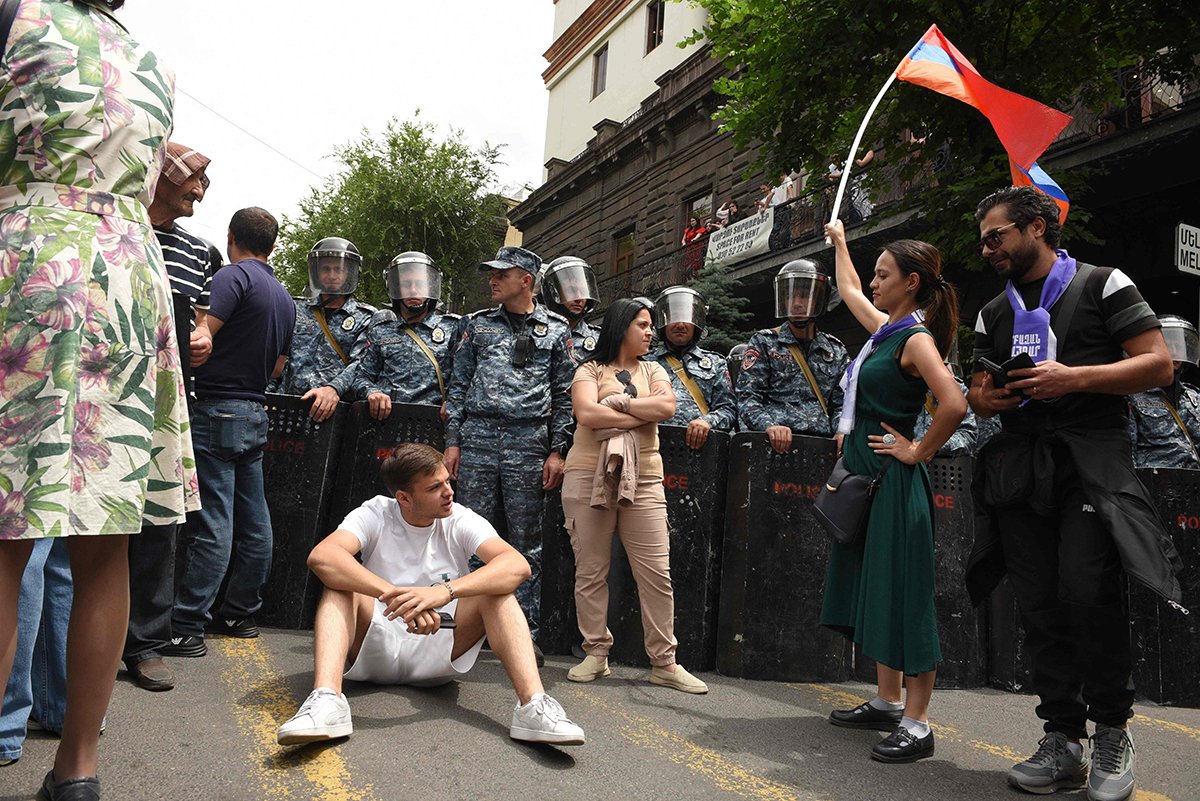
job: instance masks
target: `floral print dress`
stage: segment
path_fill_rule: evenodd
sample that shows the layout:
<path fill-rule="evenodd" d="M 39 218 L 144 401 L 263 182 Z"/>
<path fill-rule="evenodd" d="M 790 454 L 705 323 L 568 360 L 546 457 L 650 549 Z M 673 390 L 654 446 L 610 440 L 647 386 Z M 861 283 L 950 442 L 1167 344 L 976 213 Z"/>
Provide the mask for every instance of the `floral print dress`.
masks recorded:
<path fill-rule="evenodd" d="M 103 10 L 80 0 L 21 0 L 0 69 L 0 272 L 0 540 L 136 532 L 144 525 L 178 522 L 199 504 L 187 413 L 163 259 L 147 215 L 171 128 L 174 75 Z"/>

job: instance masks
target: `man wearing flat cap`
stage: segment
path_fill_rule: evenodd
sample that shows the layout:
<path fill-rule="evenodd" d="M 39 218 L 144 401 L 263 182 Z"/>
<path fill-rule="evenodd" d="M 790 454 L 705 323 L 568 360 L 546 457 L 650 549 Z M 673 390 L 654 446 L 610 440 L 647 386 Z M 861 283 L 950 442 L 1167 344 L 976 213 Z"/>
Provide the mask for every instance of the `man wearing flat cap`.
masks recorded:
<path fill-rule="evenodd" d="M 542 260 L 535 254 L 520 247 L 502 247 L 494 260 L 478 266 L 486 274 L 495 307 L 470 314 L 465 320 L 455 354 L 446 407 L 446 465 L 452 476 L 458 476 L 458 500 L 490 521 L 530 562 L 532 575 L 515 593 L 527 617 L 536 644 L 540 611 L 543 494 L 561 483 L 571 417 L 570 386 L 574 371 L 569 322 L 533 300 L 533 288 Z"/>
<path fill-rule="evenodd" d="M 211 350 L 211 338 L 196 332 L 196 325 L 207 314 L 211 284 L 209 243 L 182 228 L 176 220 L 194 215 L 194 204 L 203 200 L 210 181 L 205 173 L 211 159 L 191 148 L 173 141 L 167 145 L 166 160 L 148 214 L 162 251 L 171 289 L 177 340 L 181 345 L 181 364 L 189 405 L 192 398 L 191 362 L 181 344 L 190 341 L 193 358 L 204 359 Z M 173 689 L 175 677 L 159 651 L 171 641 L 171 613 L 174 597 L 174 558 L 177 525 L 145 526 L 139 537 L 130 538 L 129 552 L 131 596 L 129 625 L 123 657 L 126 667 L 138 685 L 153 692 Z"/>

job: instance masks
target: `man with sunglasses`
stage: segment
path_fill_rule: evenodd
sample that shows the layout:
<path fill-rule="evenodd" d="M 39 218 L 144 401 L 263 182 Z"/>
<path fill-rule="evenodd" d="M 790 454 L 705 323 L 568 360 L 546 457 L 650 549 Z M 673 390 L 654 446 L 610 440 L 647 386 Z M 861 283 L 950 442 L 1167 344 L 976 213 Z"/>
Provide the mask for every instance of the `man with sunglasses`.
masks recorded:
<path fill-rule="evenodd" d="M 148 215 L 162 251 L 171 289 L 177 340 L 181 346 L 181 364 L 189 406 L 192 400 L 192 361 L 181 344 L 191 341 L 192 358 L 203 359 L 211 352 L 212 343 L 204 327 L 196 328 L 208 312 L 212 279 L 207 242 L 184 229 L 177 220 L 194 215 L 194 205 L 203 200 L 210 183 L 206 171 L 211 159 L 178 141 L 168 143 L 165 163 Z M 174 596 L 174 570 L 177 524 L 143 527 L 140 537 L 130 537 L 130 614 L 123 660 L 136 685 L 150 691 L 170 691 L 177 680 L 172 669 L 163 660 L 161 650 L 172 642 L 171 613 Z"/>
<path fill-rule="evenodd" d="M 1133 745 L 1128 728 L 1134 696 L 1128 615 L 1123 600 L 1124 574 L 1145 584 L 1175 606 L 1180 602 L 1179 557 L 1132 465 L 1126 395 L 1170 383 L 1173 370 L 1159 322 L 1130 279 L 1119 270 L 1082 264 L 1060 248 L 1059 209 L 1049 197 L 1029 187 L 1010 187 L 986 197 L 977 208 L 981 254 L 1007 283 L 1006 290 L 984 306 L 976 322 L 975 371 L 968 399 L 979 417 L 1001 416 L 1001 429 L 981 451 L 976 495 L 989 524 L 977 526 L 975 546 L 968 564 L 967 583 L 976 604 L 986 597 L 1006 572 L 1016 596 L 1045 732 L 1034 755 L 1009 769 L 1009 784 L 1039 795 L 1087 785 L 1091 801 L 1122 801 L 1134 793 Z M 1025 353 L 1036 366 L 1004 368 L 1005 361 Z M 1095 723 L 1089 756 L 1084 749 L 1088 719 Z M 984 358 L 1000 367 L 984 369 Z"/>
<path fill-rule="evenodd" d="M 533 291 L 541 260 L 535 253 L 519 247 L 501 247 L 495 259 L 478 266 L 486 274 L 495 308 L 475 312 L 466 318 L 454 357 L 446 407 L 445 463 L 452 477 L 457 477 L 460 501 L 493 524 L 530 562 L 532 576 L 517 589 L 516 596 L 528 618 L 535 644 L 539 628 L 540 610 L 543 494 L 560 485 L 571 421 L 570 387 L 575 369 L 568 320 L 535 303 Z"/>

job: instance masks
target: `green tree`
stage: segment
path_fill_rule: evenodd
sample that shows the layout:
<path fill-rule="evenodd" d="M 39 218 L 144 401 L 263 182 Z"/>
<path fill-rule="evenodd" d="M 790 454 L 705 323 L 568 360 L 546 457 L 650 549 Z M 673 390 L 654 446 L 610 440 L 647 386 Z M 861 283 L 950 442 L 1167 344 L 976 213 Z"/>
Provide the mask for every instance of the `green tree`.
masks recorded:
<path fill-rule="evenodd" d="M 1094 110 L 1108 103 L 1124 105 L 1118 73 L 1129 68 L 1178 84 L 1200 77 L 1200 20 L 1194 0 L 876 0 L 688 0 L 709 12 L 707 24 L 687 41 L 707 40 L 732 73 L 715 86 L 727 98 L 715 116 L 739 147 L 759 147 L 758 169 L 771 175 L 802 166 L 815 176 L 826 174 L 831 155 L 843 162 L 858 126 L 885 79 L 933 22 L 990 82 L 1068 112 L 1078 102 Z M 885 158 L 895 170 L 873 172 L 910 181 L 947 145 L 953 167 L 938 176 L 937 188 L 910 193 L 910 202 L 921 204 L 923 221 L 955 259 L 978 265 L 972 245 L 973 211 L 979 199 L 1010 180 L 1005 155 L 987 120 L 970 106 L 918 86 L 897 82 L 888 92 L 864 138 L 863 147 L 888 146 Z M 1052 175 L 1072 197 L 1084 189 L 1095 171 L 1074 170 Z M 1087 211 L 1073 203 L 1067 234 L 1078 236 Z M 899 145 L 906 130 L 925 140 L 910 153 Z"/>
<path fill-rule="evenodd" d="M 751 325 L 754 315 L 743 310 L 749 303 L 748 298 L 735 294 L 739 283 L 728 278 L 726 267 L 719 262 L 709 262 L 688 285 L 703 297 L 708 308 L 706 318 L 708 334 L 701 344 L 704 348 L 725 354 L 736 345 L 746 343 L 753 332 Z"/>
<path fill-rule="evenodd" d="M 334 150 L 333 156 L 342 167 L 320 187 L 312 187 L 295 218 L 284 215 L 277 254 L 281 281 L 296 295 L 308 291 L 307 253 L 320 238 L 339 235 L 353 242 L 362 254 L 363 264 L 357 296 L 380 307 L 390 305 L 383 281 L 383 270 L 395 255 L 407 250 L 420 250 L 431 256 L 443 272 L 443 298 L 458 307 L 474 309 L 482 285 L 475 267 L 483 259 L 492 256 L 504 237 L 502 199 L 488 188 L 494 183 L 499 147 L 471 148 L 457 129 L 444 139 L 438 139 L 433 125 L 392 119 L 378 138 L 364 130 L 360 138 Z"/>

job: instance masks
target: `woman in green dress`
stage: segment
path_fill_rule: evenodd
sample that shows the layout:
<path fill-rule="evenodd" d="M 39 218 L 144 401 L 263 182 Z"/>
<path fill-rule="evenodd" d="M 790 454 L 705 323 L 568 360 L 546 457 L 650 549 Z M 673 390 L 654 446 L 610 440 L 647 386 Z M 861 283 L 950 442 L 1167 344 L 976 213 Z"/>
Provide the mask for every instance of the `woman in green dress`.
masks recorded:
<path fill-rule="evenodd" d="M 877 261 L 870 287 L 874 297 L 867 298 L 849 254 L 841 221 L 834 221 L 824 229 L 835 245 L 838 288 L 849 309 L 872 336 L 843 379 L 846 391 L 839 431 L 846 467 L 855 474 L 876 475 L 892 459 L 875 496 L 864 542 L 850 548 L 833 542 L 820 622 L 852 639 L 877 665 L 878 695 L 854 710 L 835 710 L 829 718 L 834 725 L 890 731 L 872 750 L 871 758 L 885 762 L 909 762 L 932 755 L 935 746 L 926 716 L 940 654 L 934 600 L 933 500 L 925 464 L 952 434 L 966 413 L 966 401 L 943 360 L 958 329 L 957 293 L 942 277 L 940 253 L 931 244 L 906 239 L 886 244 Z M 929 390 L 938 402 L 929 431 L 922 440 L 912 441 L 913 427 Z M 906 700 L 901 704 L 902 684 L 907 685 Z"/>

